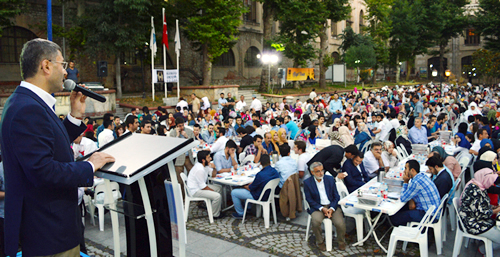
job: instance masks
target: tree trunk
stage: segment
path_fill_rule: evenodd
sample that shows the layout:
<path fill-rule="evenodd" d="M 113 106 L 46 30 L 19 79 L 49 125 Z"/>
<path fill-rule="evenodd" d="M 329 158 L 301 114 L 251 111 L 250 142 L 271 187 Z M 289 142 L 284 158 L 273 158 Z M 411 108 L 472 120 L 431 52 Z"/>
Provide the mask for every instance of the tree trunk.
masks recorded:
<path fill-rule="evenodd" d="M 203 44 L 202 46 L 203 56 L 203 86 L 209 86 L 211 82 L 211 75 L 212 62 L 210 61 L 210 57 L 208 51 L 208 46 L 207 44 Z"/>
<path fill-rule="evenodd" d="M 441 81 L 444 71 L 444 55 L 446 44 L 442 43 L 441 43 L 439 47 L 439 59 L 440 63 L 438 75 L 439 77 L 440 87 L 440 91 L 442 91 L 442 88 Z"/>
<path fill-rule="evenodd" d="M 326 71 L 328 67 L 325 67 L 324 62 L 325 54 L 327 54 L 328 43 L 327 28 L 326 24 L 323 24 L 323 29 L 319 34 L 320 41 L 320 45 L 319 58 L 318 57 L 319 63 L 319 68 L 320 72 L 319 77 L 319 87 L 322 88 L 326 88 Z"/>
<path fill-rule="evenodd" d="M 271 36 L 273 22 L 274 12 L 274 11 L 270 5 L 264 2 L 263 7 L 263 52 L 269 50 L 266 41 L 270 40 L 272 35 Z M 268 88 L 267 82 L 268 74 L 268 69 L 264 64 L 262 67 L 261 75 L 261 79 L 259 88 L 259 92 L 267 92 Z"/>
<path fill-rule="evenodd" d="M 121 63 L 119 54 L 117 54 L 115 72 L 116 86 L 116 90 L 117 98 L 120 99 L 121 99 L 122 95 L 121 78 Z"/>
<path fill-rule="evenodd" d="M 406 81 L 410 81 L 410 75 L 412 66 L 410 61 L 405 62 L 407 63 L 406 76 Z"/>
<path fill-rule="evenodd" d="M 399 52 L 396 56 L 396 66 L 397 64 L 396 68 L 397 66 L 396 79 L 395 77 L 396 83 L 399 83 L 400 79 L 400 71 L 399 56 Z"/>
<path fill-rule="evenodd" d="M 85 12 L 85 4 L 84 0 L 78 0 L 77 5 L 77 17 L 81 17 Z"/>

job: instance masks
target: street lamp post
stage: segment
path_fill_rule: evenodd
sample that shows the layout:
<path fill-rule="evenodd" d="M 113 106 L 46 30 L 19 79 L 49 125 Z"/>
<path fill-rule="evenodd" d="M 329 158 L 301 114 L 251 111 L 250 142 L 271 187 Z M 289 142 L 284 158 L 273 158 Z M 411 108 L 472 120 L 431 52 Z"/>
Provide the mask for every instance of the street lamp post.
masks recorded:
<path fill-rule="evenodd" d="M 261 55 L 259 53 L 256 57 L 259 59 L 261 59 L 261 62 L 268 65 L 268 86 L 270 86 L 270 69 L 271 65 L 278 63 L 278 56 L 274 54 L 265 54 Z"/>

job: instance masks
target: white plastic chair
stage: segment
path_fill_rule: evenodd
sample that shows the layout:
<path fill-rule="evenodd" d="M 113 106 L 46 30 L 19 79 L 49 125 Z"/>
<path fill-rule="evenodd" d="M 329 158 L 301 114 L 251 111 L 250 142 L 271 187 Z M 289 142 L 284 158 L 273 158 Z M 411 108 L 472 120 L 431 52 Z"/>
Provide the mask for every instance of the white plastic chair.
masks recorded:
<path fill-rule="evenodd" d="M 436 241 L 436 245 L 437 255 L 441 255 L 442 253 L 443 239 L 443 214 L 445 205 L 447 202 L 449 194 L 445 194 L 447 195 L 444 195 L 436 212 L 435 213 L 432 217 L 429 223 L 422 225 L 429 228 L 433 228 L 435 241 Z M 409 225 L 411 227 L 416 226 L 419 224 L 416 222 L 411 222 Z M 406 251 L 407 242 L 406 240 L 403 244 L 403 251 Z M 439 220 L 437 222 L 433 222 L 438 218 L 439 216 Z"/>
<path fill-rule="evenodd" d="M 186 224 L 188 220 L 190 203 L 192 201 L 203 201 L 206 203 L 207 211 L 210 223 L 214 223 L 213 217 L 213 213 L 212 208 L 211 199 L 205 198 L 195 197 L 191 196 L 187 186 L 187 177 L 184 173 L 180 173 L 181 178 L 184 185 L 185 198 L 184 199 L 185 204 L 184 209 L 185 207 L 184 213 L 184 217 Z"/>
<path fill-rule="evenodd" d="M 396 148 L 397 156 L 398 160 L 403 160 L 405 157 L 400 147 L 398 145 Z"/>
<path fill-rule="evenodd" d="M 475 235 L 473 235 L 461 230 L 458 225 L 459 223 L 464 229 L 463 222 L 459 214 L 458 209 L 458 203 L 460 198 L 456 196 L 453 200 L 453 203 L 457 218 L 457 226 L 455 239 L 453 252 L 452 257 L 457 257 L 459 254 L 462 246 L 462 242 L 464 237 L 472 239 L 480 240 L 484 242 L 485 246 L 486 253 L 486 257 L 493 257 L 493 250 L 492 241 L 487 238 Z M 465 244 L 465 247 L 468 248 L 468 244 Z"/>
<path fill-rule="evenodd" d="M 245 157 L 244 158 L 241 162 L 242 165 L 244 165 L 249 162 L 254 162 L 255 158 L 255 155 L 249 155 Z"/>
<path fill-rule="evenodd" d="M 453 205 L 452 201 L 450 204 L 450 198 L 453 199 L 453 198 L 456 194 L 458 191 L 458 196 L 459 196 L 461 192 L 459 189 L 461 186 L 461 182 L 462 180 L 459 176 L 455 182 L 455 186 L 454 191 L 450 193 L 449 199 L 447 202 L 446 207 L 451 226 L 452 231 L 454 231 L 456 227 L 455 228 L 456 222 L 455 212 L 453 209 Z M 444 229 L 443 237 L 443 241 L 446 241 L 447 229 L 447 220 L 446 215 L 443 215 L 443 231 Z"/>
<path fill-rule="evenodd" d="M 458 159 L 457 159 L 462 169 L 461 174 L 459 175 L 459 179 L 460 177 L 462 181 L 465 181 L 464 175 L 465 177 L 465 171 L 469 165 L 471 157 L 469 153 L 468 157 L 467 155 L 462 156 L 462 158 Z M 464 188 L 464 187 L 463 183 L 459 191 L 460 192 L 462 192 Z"/>
<path fill-rule="evenodd" d="M 403 145 L 398 146 L 402 149 L 402 152 L 405 158 L 409 156 L 409 155 L 406 149 Z"/>
<path fill-rule="evenodd" d="M 397 241 L 403 241 L 410 242 L 419 243 L 420 256 L 427 257 L 428 255 L 427 228 L 425 228 L 427 224 L 431 221 L 431 217 L 434 210 L 435 210 L 435 206 L 431 206 L 427 211 L 418 226 L 416 227 L 401 226 L 395 227 L 391 234 L 388 251 L 387 253 L 387 257 L 392 257 L 394 254 L 396 249 Z"/>
<path fill-rule="evenodd" d="M 341 206 L 342 210 L 344 214 L 344 216 L 354 218 L 356 226 L 357 236 L 357 238 L 358 242 L 362 240 L 363 240 L 364 220 L 365 214 L 365 210 L 359 209 L 352 207 L 346 207 L 342 205 Z M 341 200 L 342 199 L 349 195 L 348 190 L 345 185 L 343 181 L 339 181 L 341 182 L 336 182 L 336 187 Z M 360 246 L 364 245 L 361 242 Z"/>
<path fill-rule="evenodd" d="M 275 207 L 274 200 L 275 190 L 279 183 L 280 179 L 276 178 L 277 179 L 270 180 L 263 189 L 261 194 L 258 200 L 247 199 L 245 203 L 245 207 L 242 222 L 243 225 L 245 220 L 248 204 L 251 203 L 259 205 L 256 213 L 260 213 L 260 207 L 262 205 L 265 228 L 269 228 L 270 212 L 270 208 L 272 207 L 273 216 L 274 218 L 275 224 L 277 224 L 276 205 Z M 262 201 L 263 196 L 268 189 L 270 192 L 268 199 L 266 201 Z"/>
<path fill-rule="evenodd" d="M 326 248 L 327 252 L 332 250 L 332 245 L 333 235 L 334 231 L 336 232 L 335 228 L 334 228 L 331 220 L 327 218 L 324 218 L 322 222 L 324 226 L 325 232 L 325 240 Z M 311 221 L 312 220 L 311 215 L 308 215 L 307 225 L 306 232 L 305 240 L 306 242 L 309 238 L 309 233 L 310 229 Z M 304 209 L 307 211 L 310 207 L 307 201 L 305 201 L 304 205 Z M 306 198 L 305 195 L 304 191 L 302 189 L 302 194 L 304 199 Z"/>
<path fill-rule="evenodd" d="M 95 225 L 94 215 L 96 207 L 98 209 L 99 229 L 100 231 L 104 231 L 104 202 L 105 196 L 104 198 L 105 190 L 105 184 L 103 183 L 96 186 L 94 192 L 94 199 L 91 200 L 89 205 L 91 220 L 92 218 L 92 224 Z M 113 199 L 115 202 L 119 199 L 121 198 L 121 194 L 119 190 L 119 185 L 115 182 L 111 182 L 110 184 L 113 195 Z"/>

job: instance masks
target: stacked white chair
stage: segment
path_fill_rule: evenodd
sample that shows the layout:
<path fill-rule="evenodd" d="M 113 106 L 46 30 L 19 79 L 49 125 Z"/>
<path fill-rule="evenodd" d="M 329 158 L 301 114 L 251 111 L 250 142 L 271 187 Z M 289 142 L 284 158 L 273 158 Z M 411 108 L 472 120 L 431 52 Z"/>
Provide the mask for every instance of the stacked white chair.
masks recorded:
<path fill-rule="evenodd" d="M 89 204 L 90 215 L 92 220 L 93 225 L 95 225 L 94 217 L 95 209 L 96 207 L 98 210 L 99 227 L 100 231 L 104 231 L 104 202 L 105 196 L 104 198 L 105 190 L 105 184 L 103 183 L 96 186 L 94 192 L 94 199 L 91 200 Z M 111 182 L 110 184 L 113 196 L 113 200 L 114 200 L 116 204 L 116 201 L 121 198 L 121 196 L 118 183 L 114 182 Z"/>

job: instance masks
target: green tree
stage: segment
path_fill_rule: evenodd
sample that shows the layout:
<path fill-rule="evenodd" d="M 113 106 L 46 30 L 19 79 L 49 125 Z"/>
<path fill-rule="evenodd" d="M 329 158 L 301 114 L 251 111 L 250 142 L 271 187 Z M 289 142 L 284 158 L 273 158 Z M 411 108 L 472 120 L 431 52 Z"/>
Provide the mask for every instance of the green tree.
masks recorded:
<path fill-rule="evenodd" d="M 320 45 L 318 53 L 319 68 L 320 72 L 319 77 L 319 84 L 320 88 L 326 88 L 326 71 L 329 65 L 328 64 L 328 57 L 331 57 L 328 53 L 328 36 L 327 34 L 328 24 L 327 20 L 330 20 L 333 25 L 338 22 L 347 18 L 351 11 L 350 5 L 348 0 L 318 0 L 316 15 L 323 17 L 323 21 L 319 24 L 322 28 L 319 33 Z"/>
<path fill-rule="evenodd" d="M 467 25 L 467 18 L 464 14 L 465 9 L 465 5 L 468 4 L 468 0 L 438 0 L 433 6 L 433 12 L 438 13 L 441 20 L 441 23 L 436 30 L 436 36 L 435 41 L 439 47 L 438 55 L 440 62 L 439 72 L 443 75 L 444 71 L 444 56 L 449 40 L 462 34 L 464 30 Z"/>
<path fill-rule="evenodd" d="M 354 46 L 350 47 L 345 54 L 344 60 L 348 68 L 353 68 L 362 69 L 373 67 L 376 65 L 376 56 L 375 49 L 370 45 L 362 44 L 364 45 Z"/>
<path fill-rule="evenodd" d="M 476 71 L 478 76 L 483 78 L 486 83 L 493 83 L 493 79 L 500 78 L 500 52 L 495 52 L 484 49 L 479 49 L 474 52 L 472 56 L 473 60 L 473 66 L 477 69 Z"/>
<path fill-rule="evenodd" d="M 428 10 L 432 10 L 429 2 L 418 0 L 398 0 L 394 2 L 391 13 L 392 27 L 390 38 L 391 56 L 390 66 L 396 66 L 398 71 L 400 70 L 399 62 L 406 61 L 411 65 L 414 61 L 416 56 L 427 52 L 427 49 L 435 44 L 435 37 L 434 30 L 440 27 L 439 16 Z M 399 71 L 396 74 L 396 81 L 399 82 Z"/>
<path fill-rule="evenodd" d="M 387 65 L 389 62 L 389 46 L 388 42 L 392 28 L 392 20 L 390 15 L 392 10 L 393 0 L 364 0 L 367 8 L 367 13 L 366 17 L 368 20 L 368 26 L 363 29 L 372 37 L 374 44 L 374 48 L 376 55 L 376 62 L 374 66 L 374 74 L 372 82 L 375 83 L 376 77 L 376 72 L 380 65 Z"/>
<path fill-rule="evenodd" d="M 168 1 L 172 8 L 177 8 L 175 15 L 183 22 L 182 30 L 189 40 L 202 51 L 203 61 L 203 85 L 210 85 L 211 81 L 212 63 L 223 54 L 229 51 L 236 42 L 238 38 L 238 28 L 242 22 L 241 17 L 246 11 L 241 0 L 179 0 L 175 1 Z"/>
<path fill-rule="evenodd" d="M 8 26 L 12 25 L 12 18 L 13 18 L 21 13 L 22 9 L 24 6 L 24 0 L 0 0 L 0 38 L 2 35 L 2 28 Z"/>
<path fill-rule="evenodd" d="M 476 19 L 474 25 L 480 32 L 486 42 L 485 43 L 485 48 L 492 51 L 500 52 L 500 1 L 496 0 L 480 0 L 479 5 L 480 8 L 476 14 Z"/>
<path fill-rule="evenodd" d="M 87 4 L 85 8 L 85 13 L 77 19 L 77 23 L 85 32 L 85 53 L 94 56 L 101 54 L 108 56 L 116 55 L 116 69 L 115 73 L 117 92 L 117 97 L 121 97 L 122 91 L 121 87 L 120 64 L 120 54 L 126 51 L 132 50 L 137 46 L 142 46 L 145 42 L 149 42 L 149 36 L 151 29 L 150 13 L 151 1 L 145 0 L 103 0 L 97 5 L 91 4 Z M 161 31 L 160 20 L 157 19 L 156 32 Z"/>
<path fill-rule="evenodd" d="M 342 53 L 343 58 L 350 47 L 364 45 L 368 45 L 372 47 L 373 49 L 373 45 L 371 37 L 369 35 L 359 34 L 355 33 L 351 27 L 348 27 L 344 29 L 343 33 L 339 35 L 339 37 L 342 41 L 341 45 L 339 47 Z"/>

